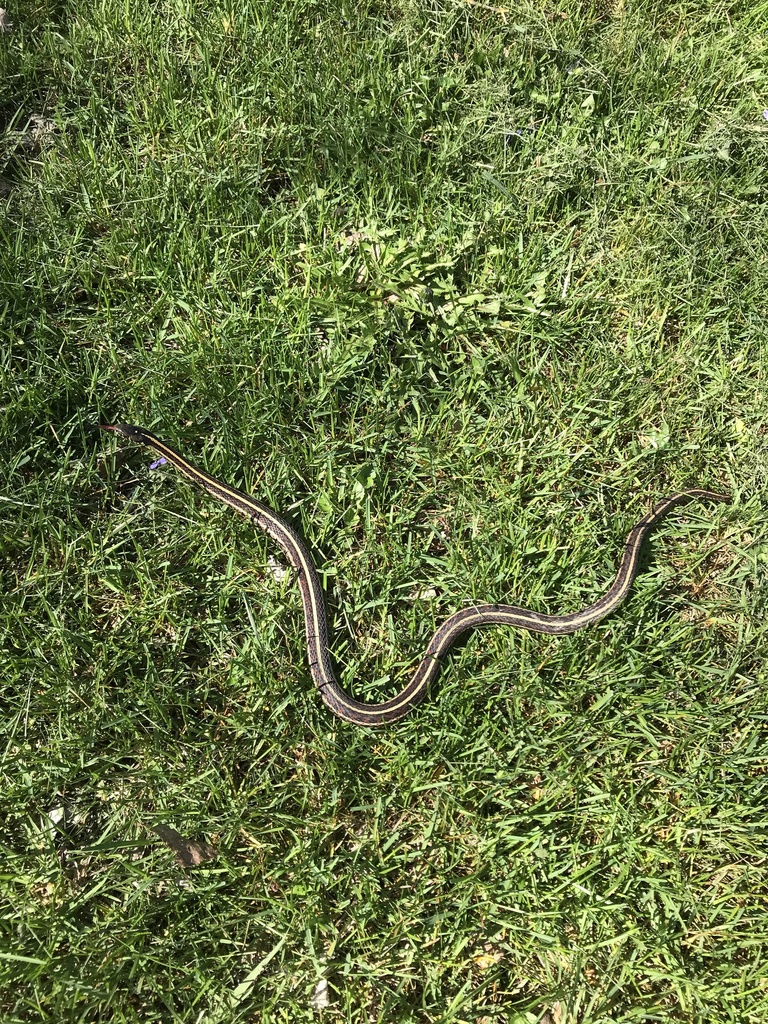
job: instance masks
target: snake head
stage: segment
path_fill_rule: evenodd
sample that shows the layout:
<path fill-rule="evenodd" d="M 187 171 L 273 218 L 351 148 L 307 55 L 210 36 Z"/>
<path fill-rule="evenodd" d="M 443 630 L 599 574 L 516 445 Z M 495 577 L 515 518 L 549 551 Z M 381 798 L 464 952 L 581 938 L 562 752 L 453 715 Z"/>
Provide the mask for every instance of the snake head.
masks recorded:
<path fill-rule="evenodd" d="M 141 428 L 128 424 L 120 423 L 112 425 L 106 425 L 100 424 L 99 429 L 116 433 L 133 440 L 137 441 L 141 441 L 143 433 Z"/>

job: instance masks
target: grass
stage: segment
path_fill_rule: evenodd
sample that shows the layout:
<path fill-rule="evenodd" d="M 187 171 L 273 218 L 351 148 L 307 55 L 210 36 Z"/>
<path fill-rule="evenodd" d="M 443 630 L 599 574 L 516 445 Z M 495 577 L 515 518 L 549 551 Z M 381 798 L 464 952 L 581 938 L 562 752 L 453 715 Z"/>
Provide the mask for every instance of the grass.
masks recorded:
<path fill-rule="evenodd" d="M 0 37 L 0 330 L 2 338 L 2 769 L 0 1004 L 4 1021 L 221 1022 L 324 1020 L 525 1024 L 764 1021 L 768 1015 L 767 718 L 766 358 L 768 89 L 765 3 L 480 4 L 461 0 L 253 3 L 203 8 L 181 3 L 38 2 L 9 10 L 15 31 Z M 275 549 L 243 521 L 93 425 L 120 420 L 145 424 L 217 474 L 288 514 L 312 547 L 328 589 L 335 655 L 345 684 L 370 700 L 395 692 L 441 619 L 470 600 L 508 600 L 551 612 L 578 609 L 607 589 L 628 529 L 663 495 L 690 485 L 732 490 L 733 507 L 689 506 L 656 532 L 632 596 L 612 618 L 570 637 L 548 638 L 501 629 L 478 633 L 453 654 L 433 697 L 400 725 L 372 733 L 334 720 L 308 678 L 297 587 L 268 561 Z M 185 873 L 151 827 L 161 823 L 217 847 L 218 858 Z"/>

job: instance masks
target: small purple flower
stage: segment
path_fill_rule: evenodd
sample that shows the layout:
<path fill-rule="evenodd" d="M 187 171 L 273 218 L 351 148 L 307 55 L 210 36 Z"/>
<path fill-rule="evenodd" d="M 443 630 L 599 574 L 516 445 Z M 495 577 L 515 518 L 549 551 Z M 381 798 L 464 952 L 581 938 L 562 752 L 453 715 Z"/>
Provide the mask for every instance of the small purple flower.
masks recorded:
<path fill-rule="evenodd" d="M 154 470 L 166 464 L 167 464 L 167 458 L 161 457 L 149 465 L 150 470 Z"/>
<path fill-rule="evenodd" d="M 764 120 L 768 121 L 768 109 L 764 109 L 762 112 L 762 116 Z"/>

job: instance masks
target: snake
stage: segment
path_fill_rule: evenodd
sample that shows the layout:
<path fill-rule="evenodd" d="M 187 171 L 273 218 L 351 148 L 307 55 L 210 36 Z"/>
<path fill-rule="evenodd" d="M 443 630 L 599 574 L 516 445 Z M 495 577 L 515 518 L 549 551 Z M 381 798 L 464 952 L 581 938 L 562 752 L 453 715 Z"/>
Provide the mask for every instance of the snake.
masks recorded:
<path fill-rule="evenodd" d="M 336 678 L 330 653 L 327 611 L 319 575 L 307 546 L 293 527 L 268 506 L 250 495 L 219 480 L 190 462 L 175 449 L 143 427 L 121 423 L 101 427 L 153 451 L 213 497 L 247 518 L 272 538 L 295 570 L 303 607 L 305 633 L 310 673 L 325 705 L 339 718 L 359 726 L 381 726 L 401 720 L 425 699 L 448 653 L 462 635 L 477 628 L 496 625 L 511 626 L 547 635 L 571 634 L 598 621 L 613 612 L 626 597 L 637 573 L 642 544 L 648 534 L 670 510 L 694 499 L 729 502 L 731 495 L 701 488 L 684 490 L 662 499 L 628 534 L 616 577 L 606 593 L 595 602 L 578 611 L 555 615 L 510 605 L 485 603 L 464 607 L 448 616 L 434 632 L 418 665 L 408 681 L 396 695 L 377 703 L 358 700 L 347 693 Z"/>

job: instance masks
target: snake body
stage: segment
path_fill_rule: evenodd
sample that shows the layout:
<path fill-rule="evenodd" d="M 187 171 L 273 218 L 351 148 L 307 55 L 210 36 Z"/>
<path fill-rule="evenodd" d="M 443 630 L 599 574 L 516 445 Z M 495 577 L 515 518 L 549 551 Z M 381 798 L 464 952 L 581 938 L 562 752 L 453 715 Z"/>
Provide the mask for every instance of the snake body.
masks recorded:
<path fill-rule="evenodd" d="M 480 604 L 464 608 L 450 615 L 435 631 L 416 670 L 399 694 L 379 703 L 367 703 L 351 697 L 341 686 L 335 676 L 329 651 L 327 616 L 323 592 L 318 573 L 305 543 L 291 526 L 268 506 L 247 494 L 222 482 L 191 463 L 175 449 L 142 427 L 124 424 L 103 427 L 156 452 L 185 476 L 217 499 L 252 521 L 275 541 L 296 571 L 303 605 L 307 649 L 311 674 L 324 702 L 335 715 L 356 725 L 377 726 L 392 723 L 404 717 L 424 699 L 440 670 L 442 661 L 459 638 L 468 631 L 487 625 L 508 625 L 550 635 L 572 633 L 601 619 L 616 609 L 627 595 L 637 571 L 641 546 L 648 532 L 674 507 L 696 498 L 722 502 L 730 501 L 728 495 L 700 488 L 681 491 L 661 500 L 629 533 L 616 577 L 608 591 L 594 603 L 579 611 L 558 615 L 545 614 L 519 607 L 501 604 Z"/>

